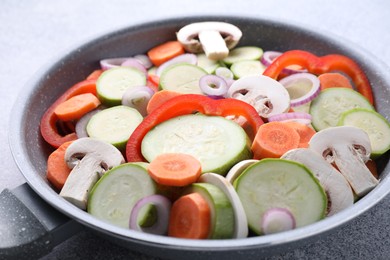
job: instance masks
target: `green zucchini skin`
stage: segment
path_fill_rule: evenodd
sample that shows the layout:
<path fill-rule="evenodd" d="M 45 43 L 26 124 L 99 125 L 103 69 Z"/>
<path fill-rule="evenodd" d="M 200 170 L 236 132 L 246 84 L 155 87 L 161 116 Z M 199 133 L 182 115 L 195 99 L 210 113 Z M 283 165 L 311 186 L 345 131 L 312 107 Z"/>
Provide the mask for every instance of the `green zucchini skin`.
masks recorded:
<path fill-rule="evenodd" d="M 316 178 L 310 170 L 302 164 L 292 161 L 284 159 L 264 159 L 251 165 L 234 181 L 234 185 L 240 198 L 247 216 L 249 228 L 258 235 L 263 235 L 260 225 L 263 214 L 270 208 L 286 208 L 291 211 L 295 218 L 296 222 L 296 227 L 301 227 L 318 221 L 324 218 L 326 214 L 327 204 L 327 197 L 324 190 Z"/>
<path fill-rule="evenodd" d="M 171 152 L 179 152 L 192 155 L 200 161 L 202 166 L 202 172 L 214 172 L 222 175 L 226 175 L 229 169 L 238 162 L 252 157 L 250 146 L 250 141 L 244 130 L 236 123 L 228 119 L 218 116 L 208 116 L 200 114 L 193 114 L 176 117 L 168 120 L 158 125 L 146 134 L 142 142 L 141 149 L 143 155 L 147 161 L 151 161 L 160 154 Z"/>

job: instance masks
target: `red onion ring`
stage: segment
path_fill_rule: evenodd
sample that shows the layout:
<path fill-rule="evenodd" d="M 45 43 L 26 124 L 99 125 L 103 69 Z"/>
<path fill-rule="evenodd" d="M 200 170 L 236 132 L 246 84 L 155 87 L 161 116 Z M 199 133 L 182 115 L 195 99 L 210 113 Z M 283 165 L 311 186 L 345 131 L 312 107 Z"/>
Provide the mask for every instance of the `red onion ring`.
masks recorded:
<path fill-rule="evenodd" d="M 226 83 L 227 83 L 227 87 L 230 88 L 231 85 L 235 82 L 233 72 L 232 74 L 231 70 L 225 67 L 218 67 L 215 72 L 215 75 L 219 76 L 225 79 Z M 227 97 L 225 94 L 224 97 Z"/>
<path fill-rule="evenodd" d="M 299 97 L 295 98 L 291 98 L 291 101 L 290 106 L 293 107 L 299 106 L 307 103 L 311 101 L 316 97 L 317 97 L 320 92 L 320 81 L 316 75 L 308 73 L 297 73 L 292 75 L 291 75 L 284 78 L 279 81 L 288 91 L 290 87 L 292 87 L 298 85 L 298 84 L 302 86 L 302 89 L 305 85 L 309 85 L 310 89 L 303 95 Z"/>
<path fill-rule="evenodd" d="M 130 88 L 123 94 L 122 99 L 122 105 L 131 107 L 137 109 L 140 113 L 144 118 L 147 114 L 147 105 L 151 97 L 153 96 L 154 92 L 152 89 L 146 86 L 137 86 L 139 87 Z"/>
<path fill-rule="evenodd" d="M 150 59 L 147 55 L 143 54 L 139 54 L 132 57 L 135 58 L 137 60 L 147 69 L 151 68 L 153 65 Z"/>
<path fill-rule="evenodd" d="M 138 60 L 134 58 L 128 58 L 120 65 L 126 67 L 131 67 L 139 70 L 145 74 L 146 77 L 147 73 L 147 70 L 143 64 Z"/>
<path fill-rule="evenodd" d="M 100 65 L 102 70 L 107 70 L 116 67 L 121 66 L 122 63 L 128 59 L 130 58 L 128 57 L 122 57 L 120 58 L 114 58 L 104 59 L 100 61 Z"/>
<path fill-rule="evenodd" d="M 262 231 L 265 235 L 275 233 L 291 230 L 295 228 L 296 227 L 296 223 L 295 218 L 290 210 L 286 208 L 271 208 L 266 211 L 263 215 L 261 221 L 261 227 Z"/>
<path fill-rule="evenodd" d="M 86 127 L 91 117 L 102 110 L 102 108 L 97 108 L 87 113 L 78 120 L 75 127 L 75 131 L 78 138 L 87 137 L 89 136 L 86 130 Z"/>
<path fill-rule="evenodd" d="M 283 113 L 275 115 L 268 117 L 268 121 L 270 122 L 275 121 L 293 121 L 308 125 L 312 124 L 311 123 L 312 117 L 309 113 L 301 112 L 291 112 L 287 113 Z"/>
<path fill-rule="evenodd" d="M 161 76 L 162 72 L 168 67 L 175 64 L 182 63 L 189 63 L 193 65 L 196 65 L 197 63 L 197 57 L 195 54 L 187 53 L 186 54 L 182 54 L 171 59 L 162 64 L 157 68 L 156 73 L 157 76 Z"/>
<path fill-rule="evenodd" d="M 202 76 L 199 81 L 199 86 L 202 92 L 210 97 L 215 98 L 223 98 L 225 94 L 226 94 L 228 90 L 228 86 L 227 83 L 224 78 L 223 78 L 219 76 L 209 74 L 209 75 Z"/>
<path fill-rule="evenodd" d="M 162 195 L 155 194 L 153 195 L 147 196 L 137 201 L 133 208 L 131 212 L 129 223 L 129 228 L 140 231 L 153 234 L 162 235 L 166 234 L 168 230 L 169 217 L 171 205 L 171 201 Z M 157 213 L 157 221 L 150 227 L 140 227 L 137 222 L 137 219 L 141 209 L 147 204 L 152 204 L 156 207 Z"/>
<path fill-rule="evenodd" d="M 265 51 L 262 56 L 260 61 L 267 67 L 279 56 L 283 53 L 282 52 L 274 51 Z M 305 69 L 294 69 L 290 67 L 286 67 L 288 68 L 284 68 L 281 73 L 285 74 L 286 75 L 291 75 L 297 73 L 303 72 L 307 72 L 307 70 Z"/>

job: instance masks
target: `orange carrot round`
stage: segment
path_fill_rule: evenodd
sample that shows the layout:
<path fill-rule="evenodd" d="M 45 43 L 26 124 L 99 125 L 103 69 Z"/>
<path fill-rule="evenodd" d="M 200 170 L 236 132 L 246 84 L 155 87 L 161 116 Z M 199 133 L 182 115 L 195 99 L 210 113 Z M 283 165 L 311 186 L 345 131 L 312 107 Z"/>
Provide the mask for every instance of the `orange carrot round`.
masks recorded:
<path fill-rule="evenodd" d="M 96 69 L 98 70 L 94 70 L 91 74 L 88 75 L 86 79 L 88 80 L 93 79 L 98 79 L 103 72 L 104 71 L 100 69 Z"/>
<path fill-rule="evenodd" d="M 198 193 L 191 193 L 181 197 L 173 203 L 171 210 L 168 231 L 168 235 L 173 237 L 193 239 L 206 239 L 210 231 L 211 225 L 211 215 L 210 208 L 206 200 Z"/>
<path fill-rule="evenodd" d="M 167 90 L 163 90 L 159 91 L 154 94 L 153 95 L 149 101 L 147 107 L 147 111 L 148 115 L 150 113 L 164 103 L 174 97 L 175 97 L 182 94 L 181 93 L 173 91 Z"/>
<path fill-rule="evenodd" d="M 81 118 L 85 114 L 96 108 L 100 103 L 99 99 L 94 95 L 90 93 L 83 94 L 77 95 L 61 103 L 55 108 L 54 112 L 59 119 L 63 121 L 75 120 Z"/>
<path fill-rule="evenodd" d="M 261 125 L 257 133 L 251 147 L 254 155 L 254 159 L 273 158 L 277 158 L 281 157 L 284 153 L 294 148 L 298 148 L 300 141 L 300 137 L 297 131 L 292 127 L 282 122 L 277 121 L 271 122 Z"/>
<path fill-rule="evenodd" d="M 177 41 L 168 41 L 149 50 L 147 54 L 152 63 L 156 66 L 160 66 L 163 63 L 185 52 L 183 47 L 181 43 Z"/>
<path fill-rule="evenodd" d="M 296 130 L 300 137 L 299 148 L 306 148 L 309 146 L 308 143 L 309 142 L 311 138 L 316 132 L 313 128 L 309 127 L 308 125 L 293 121 L 284 122 L 284 123 L 292 127 Z"/>
<path fill-rule="evenodd" d="M 340 73 L 334 72 L 331 73 L 324 73 L 318 76 L 318 78 L 320 81 L 320 89 L 323 90 L 329 88 L 340 87 L 353 89 L 353 87 L 351 83 L 350 82 L 349 78 Z"/>
<path fill-rule="evenodd" d="M 67 165 L 64 158 L 66 150 L 68 147 L 73 141 L 69 141 L 64 143 L 58 148 L 49 155 L 47 162 L 47 173 L 46 171 L 48 181 L 53 185 L 56 189 L 61 190 L 67 178 L 71 171 L 71 170 Z"/>
<path fill-rule="evenodd" d="M 191 155 L 180 153 L 165 153 L 160 155 L 159 155 L 153 160 L 149 163 L 148 171 L 151 177 L 159 184 L 170 186 L 176 186 L 180 187 L 185 186 L 197 181 L 201 173 L 201 165 L 199 161 Z"/>

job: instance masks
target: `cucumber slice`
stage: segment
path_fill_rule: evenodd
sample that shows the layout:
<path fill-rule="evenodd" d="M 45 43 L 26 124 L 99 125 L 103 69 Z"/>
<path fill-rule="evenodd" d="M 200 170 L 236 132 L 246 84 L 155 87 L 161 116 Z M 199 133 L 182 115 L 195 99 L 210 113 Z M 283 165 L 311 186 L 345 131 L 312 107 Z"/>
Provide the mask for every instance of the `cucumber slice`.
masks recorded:
<path fill-rule="evenodd" d="M 141 209 L 139 215 L 137 219 L 137 223 L 139 226 L 144 228 L 153 226 L 157 221 L 157 209 L 155 205 L 151 203 L 145 205 Z"/>
<path fill-rule="evenodd" d="M 261 227 L 262 216 L 268 210 L 276 207 L 289 209 L 295 217 L 296 223 L 296 227 L 301 227 L 315 222 L 325 217 L 327 205 L 327 198 L 325 193 L 318 181 L 310 171 L 302 164 L 287 160 L 281 159 L 264 159 L 250 166 L 234 181 L 234 185 L 241 200 L 248 219 L 248 224 L 251 230 L 258 234 L 263 234 Z"/>
<path fill-rule="evenodd" d="M 368 134 L 371 144 L 371 157 L 376 158 L 390 150 L 390 123 L 382 115 L 375 111 L 367 109 L 360 108 L 356 108 L 345 112 L 341 115 L 338 125 L 343 126 L 354 126 L 362 129 Z"/>
<path fill-rule="evenodd" d="M 239 198 L 236 191 L 231 183 L 226 180 L 223 176 L 213 173 L 203 173 L 199 179 L 199 182 L 203 182 L 207 183 L 212 184 L 221 189 L 225 194 L 228 198 L 232 206 L 234 213 L 234 231 L 233 238 L 244 238 L 248 236 L 248 225 L 246 215 L 240 199 Z"/>
<path fill-rule="evenodd" d="M 369 102 L 366 98 L 356 91 L 351 89 L 345 88 L 331 88 L 321 91 L 320 93 L 311 103 L 309 112 L 312 116 L 312 126 L 318 131 L 322 130 L 329 127 L 336 126 L 339 120 L 342 113 L 348 110 L 355 108 L 364 108 L 374 110 L 373 106 Z"/>
<path fill-rule="evenodd" d="M 117 67 L 104 71 L 98 79 L 96 83 L 96 88 L 99 99 L 107 106 L 113 106 L 121 104 L 122 97 L 126 90 L 133 87 L 146 85 L 146 77 L 144 73 L 134 68 L 128 67 Z"/>
<path fill-rule="evenodd" d="M 263 55 L 263 51 L 261 48 L 253 46 L 245 46 L 241 47 L 238 47 L 230 51 L 228 57 L 226 57 L 223 61 L 226 65 L 231 65 L 236 62 L 244 60 L 260 60 L 261 56 Z"/>
<path fill-rule="evenodd" d="M 106 109 L 99 112 L 92 116 L 88 123 L 86 128 L 87 132 L 90 137 L 99 139 L 110 143 L 116 147 L 120 150 L 124 150 L 127 142 L 131 134 L 138 125 L 142 122 L 143 118 L 141 114 L 136 109 L 129 107 L 120 105 Z"/>
<path fill-rule="evenodd" d="M 202 172 L 212 172 L 224 175 L 236 163 L 242 160 L 251 158 L 251 154 L 250 150 L 248 137 L 243 129 L 239 125 L 232 121 L 218 116 L 206 116 L 201 114 L 191 115 L 193 114 L 176 117 L 168 120 L 158 125 L 146 134 L 141 145 L 141 151 L 146 160 L 150 162 L 157 156 L 163 153 L 177 152 L 189 154 L 200 160 L 202 167 Z"/>
<path fill-rule="evenodd" d="M 191 192 L 196 192 L 200 194 L 207 201 L 211 211 L 211 230 L 209 236 L 210 239 L 221 239 L 232 238 L 234 234 L 234 211 L 232 206 L 227 196 L 221 189 L 214 185 L 209 183 L 193 183 L 190 188 Z"/>
<path fill-rule="evenodd" d="M 256 75 L 262 75 L 266 67 L 258 60 L 240 60 L 242 61 L 235 62 L 232 64 L 230 68 L 233 73 L 235 78 L 237 79 L 241 78 L 245 76 Z"/>
<path fill-rule="evenodd" d="M 173 65 L 166 69 L 165 69 L 160 78 L 159 85 L 160 89 L 164 89 L 174 91 L 181 93 L 185 93 L 202 94 L 202 92 L 199 86 L 199 79 L 203 76 L 209 74 L 205 70 L 198 66 L 186 63 L 178 63 L 180 64 Z"/>
<path fill-rule="evenodd" d="M 150 177 L 146 169 L 136 164 L 130 163 L 125 163 L 106 172 L 100 180 L 94 186 L 89 196 L 87 211 L 94 216 L 102 220 L 121 227 L 128 228 L 131 211 L 137 201 L 146 196 L 155 194 L 156 188 L 154 181 Z"/>
<path fill-rule="evenodd" d="M 199 53 L 201 54 L 197 54 L 197 65 L 202 68 L 209 74 L 213 74 L 217 68 L 221 66 L 220 62 L 218 61 L 212 60 L 207 58 L 207 56 L 203 53 Z"/>

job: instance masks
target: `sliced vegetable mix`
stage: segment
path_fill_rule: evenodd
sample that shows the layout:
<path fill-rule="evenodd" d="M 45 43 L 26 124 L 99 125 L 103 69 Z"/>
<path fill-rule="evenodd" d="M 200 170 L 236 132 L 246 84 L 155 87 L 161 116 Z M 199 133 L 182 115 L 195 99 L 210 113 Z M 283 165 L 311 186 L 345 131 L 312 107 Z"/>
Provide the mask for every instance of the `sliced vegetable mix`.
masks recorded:
<path fill-rule="evenodd" d="M 305 226 L 337 213 L 349 207 L 376 187 L 380 181 L 374 161 L 390 151 L 390 125 L 388 119 L 376 111 L 372 89 L 365 73 L 351 58 L 338 54 L 330 54 L 320 57 L 305 50 L 264 50 L 259 46 L 237 46 L 242 36 L 241 30 L 234 25 L 222 22 L 207 21 L 187 25 L 176 32 L 177 39 L 161 43 L 147 51 L 133 56 L 104 59 L 100 61 L 101 68 L 94 71 L 61 95 L 45 112 L 41 119 L 40 129 L 43 139 L 54 148 L 47 161 L 47 178 L 59 195 L 74 205 L 101 220 L 120 227 L 153 234 L 195 239 L 230 239 L 284 232 Z"/>

